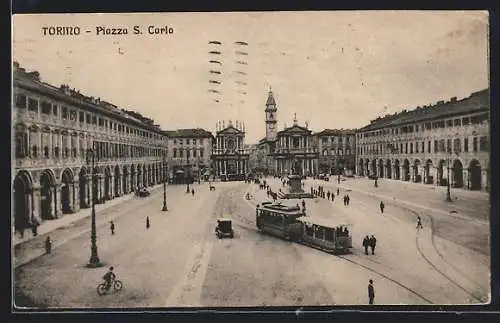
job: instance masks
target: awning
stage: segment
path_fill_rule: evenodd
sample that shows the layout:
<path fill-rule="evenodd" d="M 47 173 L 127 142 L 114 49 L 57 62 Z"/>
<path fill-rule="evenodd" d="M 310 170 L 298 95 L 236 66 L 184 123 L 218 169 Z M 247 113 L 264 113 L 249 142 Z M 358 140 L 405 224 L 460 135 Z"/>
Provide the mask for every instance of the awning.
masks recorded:
<path fill-rule="evenodd" d="M 183 170 L 179 169 L 176 171 L 176 174 L 182 174 L 185 172 Z"/>

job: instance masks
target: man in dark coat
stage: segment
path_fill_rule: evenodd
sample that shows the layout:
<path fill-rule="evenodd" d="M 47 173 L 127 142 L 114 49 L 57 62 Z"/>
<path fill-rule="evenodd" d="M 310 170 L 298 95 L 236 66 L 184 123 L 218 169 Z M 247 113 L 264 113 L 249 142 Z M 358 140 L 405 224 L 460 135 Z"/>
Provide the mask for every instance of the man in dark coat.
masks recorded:
<path fill-rule="evenodd" d="M 337 188 L 337 197 L 339 194 L 339 188 Z"/>
<path fill-rule="evenodd" d="M 374 254 L 374 252 L 376 245 L 377 240 L 376 239 L 373 234 L 372 236 L 371 234 L 371 237 L 369 239 L 369 244 L 371 248 L 372 254 L 373 256 Z"/>
<path fill-rule="evenodd" d="M 368 255 L 368 248 L 370 243 L 368 234 L 363 240 L 362 244 L 365 250 L 365 254 Z"/>
<path fill-rule="evenodd" d="M 385 205 L 384 204 L 381 200 L 380 204 L 380 208 L 382 215 L 384 212 Z"/>
<path fill-rule="evenodd" d="M 110 226 L 111 234 L 114 235 L 115 229 L 115 225 L 113 221 L 110 221 Z"/>
<path fill-rule="evenodd" d="M 374 302 L 375 294 L 374 290 L 373 281 L 372 279 L 369 280 L 368 291 L 369 303 L 371 306 Z"/>

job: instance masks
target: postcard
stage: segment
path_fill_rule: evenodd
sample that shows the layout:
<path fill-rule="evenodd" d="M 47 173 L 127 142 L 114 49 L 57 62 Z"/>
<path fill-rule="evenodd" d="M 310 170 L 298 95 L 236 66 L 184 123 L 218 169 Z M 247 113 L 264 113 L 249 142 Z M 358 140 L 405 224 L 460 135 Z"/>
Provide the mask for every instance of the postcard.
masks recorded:
<path fill-rule="evenodd" d="M 490 303 L 490 117 L 488 11 L 292 11 L 288 12 L 210 12 L 107 14 L 22 14 L 13 16 L 12 57 L 12 237 L 13 305 L 15 310 L 175 308 L 254 307 L 362 306 L 366 310 L 379 305 L 465 305 Z"/>

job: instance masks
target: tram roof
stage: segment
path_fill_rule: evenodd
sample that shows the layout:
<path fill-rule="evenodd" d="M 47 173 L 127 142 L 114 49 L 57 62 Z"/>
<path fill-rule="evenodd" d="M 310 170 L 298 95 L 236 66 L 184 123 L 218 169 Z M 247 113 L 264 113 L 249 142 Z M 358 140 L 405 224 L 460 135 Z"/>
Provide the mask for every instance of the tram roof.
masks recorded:
<path fill-rule="evenodd" d="M 260 207 L 263 209 L 267 209 L 275 211 L 285 212 L 288 213 L 296 213 L 297 211 L 301 212 L 301 209 L 295 205 L 290 205 L 278 203 L 274 203 L 272 204 L 264 204 Z"/>
<path fill-rule="evenodd" d="M 315 217 L 305 216 L 303 216 L 296 219 L 296 220 L 306 224 L 311 224 L 318 225 L 323 227 L 334 228 L 340 226 L 348 226 L 351 224 L 346 222 L 337 220 L 335 219 L 331 219 Z"/>

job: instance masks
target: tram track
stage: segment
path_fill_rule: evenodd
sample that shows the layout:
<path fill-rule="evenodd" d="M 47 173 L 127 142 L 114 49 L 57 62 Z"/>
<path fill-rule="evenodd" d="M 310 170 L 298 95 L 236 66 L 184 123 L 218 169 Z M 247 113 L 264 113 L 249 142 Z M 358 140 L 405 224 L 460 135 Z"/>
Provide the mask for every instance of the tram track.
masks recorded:
<path fill-rule="evenodd" d="M 401 205 L 396 206 L 411 213 L 416 216 L 426 216 L 429 220 L 431 224 L 430 226 L 431 234 L 430 236 L 432 249 L 441 260 L 449 267 L 471 283 L 478 289 L 482 292 L 483 288 L 473 279 L 446 259 L 446 257 L 440 252 L 435 243 L 435 225 L 434 220 L 432 216 L 428 214 L 420 213 L 405 206 Z M 476 296 L 473 292 L 464 287 L 456 280 L 450 277 L 445 273 L 445 269 L 441 268 L 435 263 L 431 260 L 429 256 L 425 254 L 421 247 L 420 242 L 419 236 L 417 233 L 415 242 L 417 251 L 424 261 L 435 271 L 446 279 L 473 299 L 482 303 L 486 301 L 486 300 Z M 357 202 L 361 204 L 368 208 L 369 206 L 359 201 Z M 391 218 L 401 221 L 401 220 L 391 215 Z"/>
<path fill-rule="evenodd" d="M 475 280 L 471 278 L 461 270 L 453 264 L 447 260 L 445 256 L 440 252 L 435 243 L 435 233 L 434 235 L 435 227 L 434 220 L 432 216 L 428 214 L 420 213 L 416 211 L 403 206 L 399 206 L 404 209 L 410 212 L 416 216 L 422 215 L 427 217 L 431 223 L 430 228 L 431 245 L 433 250 L 440 259 L 449 267 L 471 283 L 477 288 L 482 291 L 483 289 Z M 471 291 L 464 287 L 458 282 L 454 279 L 448 276 L 444 271 L 446 269 L 440 269 L 425 253 L 422 249 L 421 245 L 421 241 L 419 232 L 417 232 L 415 239 L 416 248 L 422 258 L 427 263 L 437 272 L 451 283 L 468 295 L 468 296 L 481 303 L 483 303 L 485 300 L 475 295 Z"/>
<path fill-rule="evenodd" d="M 434 304 L 434 302 L 428 298 L 424 296 L 417 291 L 405 285 L 401 282 L 397 280 L 392 278 L 385 274 L 359 262 L 342 255 L 336 255 L 336 257 L 369 271 L 393 283 L 424 301 L 429 304 Z M 256 204 L 249 201 L 245 199 L 245 195 L 251 191 L 246 190 L 242 197 L 248 206 L 255 208 Z M 250 221 L 243 217 L 238 215 L 237 217 L 240 219 L 245 219 L 247 223 L 251 222 L 255 225 L 255 221 Z M 294 251 L 299 252 L 297 245 L 294 245 Z M 353 255 L 357 258 L 359 256 Z M 311 247 L 305 246 L 309 248 Z"/>

